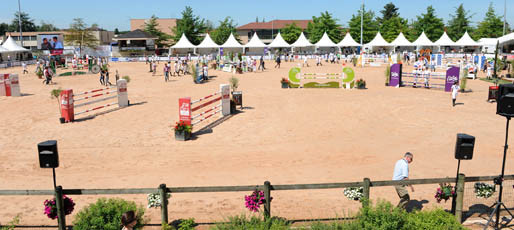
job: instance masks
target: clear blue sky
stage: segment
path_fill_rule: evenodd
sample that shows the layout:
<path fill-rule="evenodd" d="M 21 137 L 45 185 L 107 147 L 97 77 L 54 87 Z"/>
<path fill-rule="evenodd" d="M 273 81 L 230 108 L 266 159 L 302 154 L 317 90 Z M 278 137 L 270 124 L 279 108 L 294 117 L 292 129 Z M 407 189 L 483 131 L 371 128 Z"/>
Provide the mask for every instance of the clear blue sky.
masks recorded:
<path fill-rule="evenodd" d="M 309 19 L 313 16 L 318 16 L 321 12 L 328 11 L 337 19 L 341 25 L 346 26 L 352 14 L 356 13 L 360 6 L 361 0 L 260 0 L 255 1 L 241 0 L 221 0 L 217 1 L 207 0 L 90 0 L 83 1 L 57 0 L 48 1 L 33 0 L 21 0 L 21 10 L 27 13 L 38 25 L 42 20 L 51 23 L 60 28 L 67 28 L 73 18 L 82 17 L 87 24 L 97 23 L 100 27 L 110 30 L 117 28 L 121 30 L 130 30 L 130 18 L 148 18 L 153 14 L 161 18 L 177 18 L 181 16 L 181 12 L 187 5 L 192 7 L 195 14 L 211 21 L 216 25 L 226 16 L 231 16 L 238 25 L 242 25 L 255 21 L 256 17 L 264 18 L 268 21 L 274 19 Z M 443 18 L 447 22 L 449 15 L 453 13 L 459 4 L 463 3 L 466 10 L 473 14 L 472 23 L 482 20 L 490 2 L 492 2 L 497 14 L 503 16 L 504 8 L 504 0 L 386 0 L 365 0 L 366 8 L 374 11 L 378 14 L 385 4 L 392 2 L 399 8 L 401 17 L 412 19 L 426 11 L 427 5 L 433 5 L 436 11 L 437 16 Z M 11 23 L 14 14 L 18 9 L 18 0 L 2 0 L 2 7 L 0 11 L 0 22 Z M 507 22 L 514 25 L 514 0 L 507 0 Z"/>

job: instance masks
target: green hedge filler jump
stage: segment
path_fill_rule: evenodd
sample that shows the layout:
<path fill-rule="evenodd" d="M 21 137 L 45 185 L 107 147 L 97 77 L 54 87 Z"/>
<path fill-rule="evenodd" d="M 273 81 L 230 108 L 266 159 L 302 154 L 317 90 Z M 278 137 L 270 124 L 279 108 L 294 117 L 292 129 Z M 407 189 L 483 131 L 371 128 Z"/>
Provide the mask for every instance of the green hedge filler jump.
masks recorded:
<path fill-rule="evenodd" d="M 354 78 L 355 74 L 352 68 L 348 67 L 344 67 L 342 73 L 302 73 L 300 67 L 294 67 L 290 69 L 289 74 L 290 87 L 293 88 L 342 88 L 349 89 L 354 88 L 355 84 Z M 302 83 L 302 81 L 309 80 L 320 80 L 318 79 L 335 80 L 322 83 L 318 82 L 314 82 Z"/>

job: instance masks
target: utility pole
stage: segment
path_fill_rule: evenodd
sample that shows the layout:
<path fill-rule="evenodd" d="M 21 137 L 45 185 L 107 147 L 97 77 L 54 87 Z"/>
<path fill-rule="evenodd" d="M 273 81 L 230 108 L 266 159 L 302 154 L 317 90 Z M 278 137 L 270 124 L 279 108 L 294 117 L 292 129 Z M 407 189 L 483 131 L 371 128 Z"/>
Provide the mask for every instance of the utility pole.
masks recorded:
<path fill-rule="evenodd" d="M 364 0 L 362 0 L 362 4 L 361 19 L 361 33 L 360 40 L 361 48 L 362 50 L 363 42 L 363 23 L 364 7 Z"/>
<path fill-rule="evenodd" d="M 506 0 L 504 0 L 504 20 L 503 31 L 503 35 L 507 34 L 506 33 L 506 9 L 507 5 L 506 4 Z"/>
<path fill-rule="evenodd" d="M 20 34 L 19 39 L 21 43 L 22 48 L 23 46 L 23 42 L 22 29 L 21 14 L 21 9 L 20 0 L 18 0 L 19 12 L 19 28 Z"/>

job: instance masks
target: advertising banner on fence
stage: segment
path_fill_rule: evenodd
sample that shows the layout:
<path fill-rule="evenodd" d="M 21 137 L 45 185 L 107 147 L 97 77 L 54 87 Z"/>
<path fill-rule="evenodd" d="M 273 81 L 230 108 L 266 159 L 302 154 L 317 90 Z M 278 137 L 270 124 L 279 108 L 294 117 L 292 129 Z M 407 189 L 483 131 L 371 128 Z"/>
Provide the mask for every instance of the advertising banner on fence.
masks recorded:
<path fill-rule="evenodd" d="M 459 81 L 460 72 L 460 68 L 458 67 L 451 67 L 451 68 L 447 70 L 446 77 L 445 91 L 448 92 L 452 91 L 451 90 L 451 88 L 454 83 Z"/>
<path fill-rule="evenodd" d="M 394 86 L 394 87 L 398 86 L 401 82 L 402 66 L 401 64 L 393 64 L 390 69 L 390 75 L 389 86 Z"/>

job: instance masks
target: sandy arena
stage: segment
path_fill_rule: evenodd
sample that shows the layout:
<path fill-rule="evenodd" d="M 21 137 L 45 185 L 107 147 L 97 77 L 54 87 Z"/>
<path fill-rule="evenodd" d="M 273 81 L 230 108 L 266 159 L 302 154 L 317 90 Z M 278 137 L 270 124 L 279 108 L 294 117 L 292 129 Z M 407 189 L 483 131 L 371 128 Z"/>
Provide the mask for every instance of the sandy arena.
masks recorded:
<path fill-rule="evenodd" d="M 52 189 L 52 170 L 40 169 L 37 154 L 37 143 L 50 139 L 58 140 L 61 167 L 57 168 L 57 183 L 67 189 L 92 188 L 157 188 L 161 182 L 173 187 L 186 186 L 257 185 L 267 180 L 274 184 L 323 183 L 361 181 L 365 176 L 375 180 L 391 180 L 394 164 L 407 151 L 414 153 L 414 161 L 410 166 L 410 178 L 454 177 L 457 164 L 454 155 L 456 133 L 467 133 L 476 137 L 474 160 L 461 162 L 461 172 L 469 176 L 499 175 L 501 168 L 506 119 L 495 114 L 496 104 L 487 102 L 487 87 L 491 84 L 478 80 L 468 80 L 468 86 L 473 92 L 459 94 L 457 102 L 462 104 L 452 107 L 450 93 L 436 90 L 385 87 L 384 67 L 354 68 L 357 77 L 367 80 L 367 90 L 319 89 L 280 89 L 280 81 L 296 63 L 283 62 L 281 69 L 273 69 L 274 63 L 267 62 L 267 71 L 238 75 L 245 109 L 189 142 L 175 142 L 172 126 L 178 119 L 178 98 L 188 96 L 194 99 L 213 93 L 234 74 L 209 70 L 212 80 L 203 84 L 194 84 L 190 76 L 172 77 L 169 83 L 164 82 L 162 61 L 158 67 L 158 75 L 153 77 L 144 63 L 111 63 L 111 83 L 116 69 L 122 76 L 129 75 L 128 93 L 131 106 L 74 123 L 60 124 L 58 101 L 50 97 L 50 90 L 57 88 L 72 88 L 76 92 L 100 88 L 97 74 L 54 78 L 55 85 L 43 85 L 33 72 L 35 66 L 29 66 L 30 74 L 22 75 L 21 68 L 1 69 L 2 73 L 20 73 L 22 98 L 0 97 L 0 162 L 0 189 Z M 340 189 L 273 192 L 272 214 L 290 219 L 339 217 L 357 212 L 360 203 L 348 200 Z M 221 193 L 172 194 L 169 209 L 170 220 L 194 217 L 197 222 L 222 221 L 229 216 L 250 212 L 244 208 L 244 196 L 251 192 Z M 0 196 L 0 223 L 4 224 L 20 212 L 22 225 L 56 225 L 57 221 L 48 219 L 43 213 L 43 202 L 52 196 Z M 411 199 L 420 201 L 425 209 L 437 205 L 448 208 L 451 202 L 440 204 L 433 198 L 437 185 L 415 186 L 416 192 L 410 192 Z M 392 186 L 371 189 L 371 199 L 383 198 L 397 204 L 398 198 Z M 72 224 L 74 215 L 82 208 L 103 196 L 72 196 L 77 205 L 73 214 L 67 217 L 67 223 Z M 322 67 L 315 67 L 312 59 L 310 68 L 302 68 L 304 72 L 334 73 L 342 71 L 342 65 L 326 64 Z M 160 209 L 147 209 L 146 215 L 150 223 L 160 223 Z M 136 201 L 146 207 L 146 195 L 119 195 L 115 197 Z M 514 174 L 514 157 L 509 152 L 505 174 Z M 512 187 L 505 187 L 506 192 L 512 193 Z"/>

